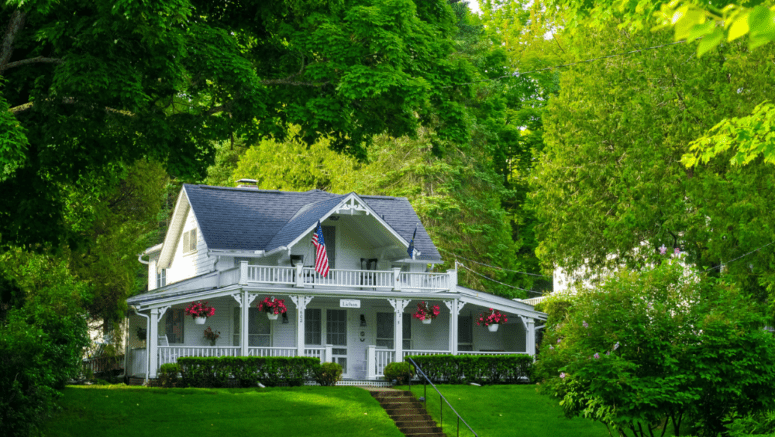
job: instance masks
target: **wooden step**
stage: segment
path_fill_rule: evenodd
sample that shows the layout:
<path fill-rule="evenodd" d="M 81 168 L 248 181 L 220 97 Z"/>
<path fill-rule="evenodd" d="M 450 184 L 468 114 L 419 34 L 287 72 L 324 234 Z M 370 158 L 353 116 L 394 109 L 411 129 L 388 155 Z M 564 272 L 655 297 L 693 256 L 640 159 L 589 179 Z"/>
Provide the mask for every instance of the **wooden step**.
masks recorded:
<path fill-rule="evenodd" d="M 445 437 L 441 429 L 432 418 L 425 410 L 424 404 L 418 401 L 411 392 L 405 391 L 382 391 L 380 392 L 372 392 L 372 396 L 376 399 L 394 421 L 401 432 L 408 437 Z"/>

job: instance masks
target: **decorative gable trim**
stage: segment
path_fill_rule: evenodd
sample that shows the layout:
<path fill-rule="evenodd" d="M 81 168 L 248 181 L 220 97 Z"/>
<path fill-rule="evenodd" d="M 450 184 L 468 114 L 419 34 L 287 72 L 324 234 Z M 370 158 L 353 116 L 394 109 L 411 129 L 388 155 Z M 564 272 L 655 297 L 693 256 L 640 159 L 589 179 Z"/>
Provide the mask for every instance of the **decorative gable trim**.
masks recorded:
<path fill-rule="evenodd" d="M 384 220 L 359 196 L 355 193 L 351 192 L 337 205 L 319 218 L 320 223 L 324 221 L 334 214 L 343 214 L 348 213 L 352 215 L 360 214 L 371 215 L 401 243 L 408 248 L 409 243 L 399 234 Z M 315 230 L 317 222 L 304 231 L 294 239 L 291 243 L 286 246 L 288 248 L 292 247 L 296 244 L 306 235 Z"/>

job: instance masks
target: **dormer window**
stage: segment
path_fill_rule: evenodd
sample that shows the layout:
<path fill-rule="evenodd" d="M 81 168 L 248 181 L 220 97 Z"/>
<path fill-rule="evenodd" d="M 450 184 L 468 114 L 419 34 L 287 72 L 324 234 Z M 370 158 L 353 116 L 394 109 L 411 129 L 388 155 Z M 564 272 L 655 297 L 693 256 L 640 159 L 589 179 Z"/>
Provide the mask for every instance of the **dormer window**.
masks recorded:
<path fill-rule="evenodd" d="M 193 229 L 183 233 L 183 249 L 182 251 L 184 254 L 194 252 L 197 250 L 197 229 Z"/>

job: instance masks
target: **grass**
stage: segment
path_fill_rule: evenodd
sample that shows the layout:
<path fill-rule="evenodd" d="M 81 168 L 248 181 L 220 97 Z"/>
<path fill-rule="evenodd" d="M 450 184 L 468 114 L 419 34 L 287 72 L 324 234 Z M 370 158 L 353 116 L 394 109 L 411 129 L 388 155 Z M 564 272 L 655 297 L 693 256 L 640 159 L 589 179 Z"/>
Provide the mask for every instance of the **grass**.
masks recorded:
<path fill-rule="evenodd" d="M 43 434 L 50 437 L 101 436 L 197 437 L 214 436 L 280 435 L 284 437 L 317 435 L 326 436 L 373 436 L 402 437 L 401 433 L 386 413 L 367 391 L 356 387 L 307 387 L 251 389 L 172 389 L 134 387 L 115 385 L 111 386 L 68 386 L 60 403 L 63 409 L 46 426 Z"/>
<path fill-rule="evenodd" d="M 499 437 L 504 435 L 524 437 L 609 437 L 605 425 L 581 418 L 565 419 L 562 409 L 553 399 L 537 393 L 535 385 L 499 385 L 478 387 L 467 385 L 438 385 L 439 390 L 449 401 L 452 406 L 480 437 Z M 438 395 L 429 384 L 427 388 L 427 409 L 438 423 L 440 413 L 440 400 Z M 456 436 L 457 417 L 444 403 L 444 430 L 447 435 Z M 413 385 L 411 389 L 417 398 L 423 396 L 423 385 Z M 460 436 L 473 436 L 461 421 Z"/>

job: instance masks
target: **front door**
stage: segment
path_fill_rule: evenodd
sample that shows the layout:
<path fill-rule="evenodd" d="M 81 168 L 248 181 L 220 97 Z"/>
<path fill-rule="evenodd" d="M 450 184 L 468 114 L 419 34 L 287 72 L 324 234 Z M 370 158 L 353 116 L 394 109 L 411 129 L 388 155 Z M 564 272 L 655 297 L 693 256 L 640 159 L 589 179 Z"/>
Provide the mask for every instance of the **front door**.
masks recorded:
<path fill-rule="evenodd" d="M 347 355 L 348 351 L 347 346 L 347 310 L 341 309 L 327 309 L 326 335 L 327 339 L 326 343 L 332 345 L 332 361 L 341 365 L 343 370 L 343 376 L 349 376 Z"/>

